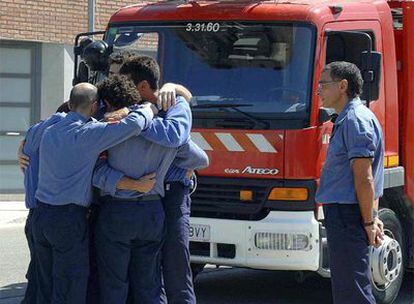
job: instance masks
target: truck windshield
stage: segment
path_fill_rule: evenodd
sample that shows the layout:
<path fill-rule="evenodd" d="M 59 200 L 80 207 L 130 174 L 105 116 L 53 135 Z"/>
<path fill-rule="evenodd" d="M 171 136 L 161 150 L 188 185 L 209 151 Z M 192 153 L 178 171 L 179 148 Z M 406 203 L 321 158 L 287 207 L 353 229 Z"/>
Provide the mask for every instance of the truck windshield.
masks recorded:
<path fill-rule="evenodd" d="M 314 30 L 312 26 L 302 23 L 266 24 L 231 22 L 189 22 L 180 24 L 149 25 L 145 24 L 116 26 L 111 26 L 106 36 L 106 40 L 115 52 L 126 50 L 134 53 L 153 56 L 161 66 L 162 81 L 182 84 L 191 90 L 194 96 L 192 101 L 194 120 L 194 125 L 199 127 L 262 128 L 266 125 L 270 128 L 299 128 L 305 126 L 309 121 L 314 45 Z M 265 124 L 258 123 L 263 120 Z"/>

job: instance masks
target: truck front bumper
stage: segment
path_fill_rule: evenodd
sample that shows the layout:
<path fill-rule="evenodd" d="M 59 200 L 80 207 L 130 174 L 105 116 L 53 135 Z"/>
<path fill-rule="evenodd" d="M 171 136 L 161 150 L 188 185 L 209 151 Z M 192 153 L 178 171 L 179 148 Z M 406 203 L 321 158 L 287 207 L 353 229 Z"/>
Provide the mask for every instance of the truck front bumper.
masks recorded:
<path fill-rule="evenodd" d="M 259 221 L 248 221 L 191 217 L 191 229 L 208 229 L 208 237 L 201 241 L 194 238 L 190 239 L 191 261 L 197 263 L 205 263 L 258 269 L 279 270 L 298 270 L 317 271 L 320 267 L 321 244 L 320 237 L 320 223 L 315 220 L 313 211 L 293 212 L 271 211 L 266 218 Z"/>

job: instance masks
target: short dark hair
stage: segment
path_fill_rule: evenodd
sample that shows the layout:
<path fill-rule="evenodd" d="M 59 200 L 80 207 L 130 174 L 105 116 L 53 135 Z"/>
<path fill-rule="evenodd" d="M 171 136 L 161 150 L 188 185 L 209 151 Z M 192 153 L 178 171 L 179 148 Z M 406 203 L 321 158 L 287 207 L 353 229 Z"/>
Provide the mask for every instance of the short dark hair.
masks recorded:
<path fill-rule="evenodd" d="M 152 58 L 147 56 L 133 56 L 129 58 L 122 66 L 120 70 L 120 74 L 127 75 L 131 75 L 131 78 L 136 85 L 142 81 L 146 80 L 150 86 L 154 90 L 158 90 L 159 81 L 160 77 L 160 71 L 158 63 Z"/>
<path fill-rule="evenodd" d="M 100 99 L 106 101 L 116 110 L 125 107 L 127 107 L 140 102 L 141 101 L 141 97 L 136 87 L 132 81 L 123 75 L 113 75 L 101 81 L 97 86 L 98 88 L 98 94 Z"/>
<path fill-rule="evenodd" d="M 116 52 L 112 53 L 109 57 L 108 62 L 109 65 L 113 64 L 117 64 L 121 65 L 127 61 L 128 59 L 129 58 L 133 56 L 133 55 L 131 52 L 127 51 L 119 51 L 121 52 Z"/>
<path fill-rule="evenodd" d="M 325 66 L 324 71 L 329 71 L 331 78 L 335 81 L 340 81 L 346 78 L 348 85 L 347 94 L 349 98 L 354 98 L 362 94 L 363 83 L 363 79 L 359 68 L 354 64 L 349 62 L 341 61 L 335 61 L 337 62 L 332 62 Z"/>

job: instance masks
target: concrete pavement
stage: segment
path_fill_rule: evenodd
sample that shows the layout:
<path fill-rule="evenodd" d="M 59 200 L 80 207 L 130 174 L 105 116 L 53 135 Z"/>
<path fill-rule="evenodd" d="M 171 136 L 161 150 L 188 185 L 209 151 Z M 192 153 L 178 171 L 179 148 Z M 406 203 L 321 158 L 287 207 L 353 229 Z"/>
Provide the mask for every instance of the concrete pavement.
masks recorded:
<path fill-rule="evenodd" d="M 14 225 L 24 225 L 28 212 L 25 206 L 25 203 L 21 201 L 4 201 L 0 203 L 0 228 L 13 226 Z"/>
<path fill-rule="evenodd" d="M 2 201 L 0 204 L 0 304 L 9 304 L 20 303 L 26 287 L 25 274 L 29 259 L 29 254 L 24 234 L 24 226 L 28 212 L 23 201 Z"/>

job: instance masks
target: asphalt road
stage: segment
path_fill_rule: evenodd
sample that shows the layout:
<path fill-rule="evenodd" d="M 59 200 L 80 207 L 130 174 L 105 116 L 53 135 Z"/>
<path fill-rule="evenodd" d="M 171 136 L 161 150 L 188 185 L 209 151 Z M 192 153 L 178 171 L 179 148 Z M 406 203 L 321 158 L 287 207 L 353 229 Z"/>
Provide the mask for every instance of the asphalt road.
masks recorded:
<path fill-rule="evenodd" d="M 327 304 L 331 303 L 330 282 L 312 273 L 303 283 L 297 283 L 293 273 L 224 268 L 215 269 L 214 267 L 208 267 L 197 277 L 195 287 L 199 304 L 232 304 L 236 303 L 243 304 L 265 303 L 280 304 Z M 29 257 L 21 220 L 14 225 L 0 227 L 0 304 L 19 304 L 26 286 L 24 276 L 27 266 Z M 414 273 L 409 273 L 406 277 L 400 294 L 395 304 L 414 304 Z"/>
<path fill-rule="evenodd" d="M 255 303 L 266 304 L 331 304 L 330 281 L 312 273 L 301 284 L 296 281 L 294 273 L 241 269 L 220 269 L 215 270 L 211 269 L 204 270 L 196 280 L 196 293 L 200 304 L 231 304 L 235 303 L 242 304 L 251 304 Z M 414 274 L 410 273 L 406 278 L 399 296 L 395 304 L 414 304 Z"/>

